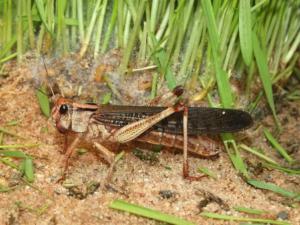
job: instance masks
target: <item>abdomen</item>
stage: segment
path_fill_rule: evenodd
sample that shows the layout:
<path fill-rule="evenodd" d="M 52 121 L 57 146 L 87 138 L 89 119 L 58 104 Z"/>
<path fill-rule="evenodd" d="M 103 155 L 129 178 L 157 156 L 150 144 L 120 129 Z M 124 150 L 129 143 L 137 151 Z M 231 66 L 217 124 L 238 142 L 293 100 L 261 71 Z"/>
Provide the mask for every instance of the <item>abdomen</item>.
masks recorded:
<path fill-rule="evenodd" d="M 211 139 L 206 136 L 189 136 L 188 139 L 188 151 L 201 157 L 212 157 L 218 154 L 220 149 L 220 144 L 215 141 L 216 140 Z M 137 138 L 137 141 L 146 142 L 152 144 L 159 144 L 167 147 L 179 149 L 183 149 L 183 136 L 181 135 L 172 134 L 161 132 L 152 131 L 144 134 Z"/>

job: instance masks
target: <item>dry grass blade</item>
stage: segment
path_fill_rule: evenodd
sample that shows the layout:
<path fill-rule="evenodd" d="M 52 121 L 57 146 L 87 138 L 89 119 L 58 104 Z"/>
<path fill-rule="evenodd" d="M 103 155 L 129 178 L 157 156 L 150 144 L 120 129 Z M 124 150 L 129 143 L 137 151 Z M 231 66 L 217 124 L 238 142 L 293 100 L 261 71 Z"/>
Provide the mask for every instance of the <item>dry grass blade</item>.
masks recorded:
<path fill-rule="evenodd" d="M 264 223 L 278 225 L 291 225 L 291 223 L 285 221 L 269 220 L 271 219 L 255 218 L 240 217 L 225 215 L 214 213 L 207 212 L 203 212 L 199 215 L 215 219 L 225 220 L 232 221 L 244 221 L 253 222 Z"/>

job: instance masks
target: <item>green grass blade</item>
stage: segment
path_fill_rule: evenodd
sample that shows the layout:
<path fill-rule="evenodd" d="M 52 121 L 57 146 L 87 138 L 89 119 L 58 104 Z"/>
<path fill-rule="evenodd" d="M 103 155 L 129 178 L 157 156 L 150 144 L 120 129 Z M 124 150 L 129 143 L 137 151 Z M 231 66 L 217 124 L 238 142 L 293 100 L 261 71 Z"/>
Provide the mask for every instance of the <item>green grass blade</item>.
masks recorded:
<path fill-rule="evenodd" d="M 127 67 L 130 59 L 131 54 L 132 56 L 134 46 L 138 38 L 139 31 L 141 30 L 141 26 L 140 25 L 143 18 L 144 13 L 146 6 L 146 1 L 141 1 L 138 8 L 138 12 L 136 20 L 134 23 L 134 26 L 129 39 L 128 42 L 126 49 L 124 51 L 124 55 L 121 62 L 120 69 L 120 70 L 122 74 L 126 72 L 124 71 L 127 71 Z"/>
<path fill-rule="evenodd" d="M 24 167 L 24 173 L 26 178 L 28 182 L 33 182 L 34 180 L 34 171 L 33 162 L 31 158 L 28 157 L 23 160 L 25 160 Z"/>
<path fill-rule="evenodd" d="M 40 145 L 38 144 L 13 144 L 11 145 L 0 145 L 0 149 L 8 149 L 23 148 L 27 148 L 36 147 Z M 1 129 L 0 130 L 1 131 L 3 132 Z"/>
<path fill-rule="evenodd" d="M 234 210 L 239 211 L 237 212 L 242 212 L 250 214 L 260 215 L 268 213 L 264 210 L 262 210 L 250 208 L 240 206 L 236 206 L 235 208 L 234 206 Z"/>
<path fill-rule="evenodd" d="M 222 69 L 221 60 L 222 55 L 220 49 L 220 42 L 213 10 L 210 0 L 204 0 L 200 2 L 202 3 L 203 10 L 207 23 L 207 27 L 209 35 L 210 43 L 212 50 L 213 59 L 216 73 L 216 77 L 218 88 L 219 93 L 221 98 L 223 107 L 230 108 L 233 106 L 233 101 L 230 84 L 229 83 L 229 79 L 227 73 Z"/>
<path fill-rule="evenodd" d="M 157 93 L 157 89 L 158 77 L 158 73 L 154 73 L 152 77 L 152 82 L 151 93 L 150 98 L 152 99 L 156 97 Z"/>
<path fill-rule="evenodd" d="M 239 35 L 240 41 L 241 51 L 244 61 L 247 66 L 250 66 L 252 60 L 253 54 L 252 45 L 251 18 L 251 11 L 250 0 L 240 0 L 239 3 Z"/>
<path fill-rule="evenodd" d="M 272 85 L 271 76 L 268 69 L 267 55 L 266 54 L 261 48 L 260 44 L 256 34 L 253 31 L 252 35 L 253 41 L 253 46 L 254 54 L 258 68 L 260 76 L 264 89 L 265 94 L 269 105 L 272 111 L 273 116 L 275 120 L 277 128 L 280 129 L 280 124 L 277 117 L 273 96 Z"/>
<path fill-rule="evenodd" d="M 44 87 L 40 88 L 42 89 L 36 91 L 36 93 L 38 100 L 40 108 L 44 115 L 48 118 L 50 117 L 50 104 L 48 96 L 45 93 L 46 91 Z"/>
<path fill-rule="evenodd" d="M 16 187 L 14 187 L 10 188 L 12 187 L 7 187 L 3 185 L 0 184 L 0 193 L 8 192 L 14 189 Z"/>
<path fill-rule="evenodd" d="M 173 90 L 176 86 L 176 80 L 174 75 L 170 67 L 168 57 L 166 51 L 162 48 L 160 48 L 158 47 L 158 50 L 154 51 L 153 56 L 152 56 L 154 61 L 158 68 L 161 74 L 163 74 L 167 82 L 167 85 L 170 90 Z M 153 33 L 152 36 L 151 34 L 152 40 L 155 46 L 158 46 L 158 41 L 156 39 Z"/>
<path fill-rule="evenodd" d="M 296 170 L 298 169 L 292 169 L 283 167 L 279 165 L 268 163 L 263 163 L 263 166 L 269 168 L 276 169 L 289 174 L 296 175 L 300 175 L 300 169 Z"/>
<path fill-rule="evenodd" d="M 11 131 L 6 129 L 7 128 L 0 127 L 0 132 L 1 132 L 8 135 L 16 137 L 22 139 L 26 139 L 24 137 L 15 133 Z"/>
<path fill-rule="evenodd" d="M 268 130 L 268 129 L 265 128 L 264 130 L 264 134 L 268 140 L 273 146 L 287 162 L 292 163 L 294 160 L 287 152 L 279 143 L 272 135 Z"/>
<path fill-rule="evenodd" d="M 296 201 L 300 201 L 300 193 L 295 193 L 282 188 L 272 183 L 270 183 L 262 181 L 251 179 L 247 181 L 249 184 L 257 188 L 268 190 L 279 194 L 286 197 L 291 198 L 295 198 Z"/>
<path fill-rule="evenodd" d="M 116 209 L 124 211 L 138 215 L 148 218 L 153 219 L 171 224 L 186 225 L 192 225 L 194 224 L 190 222 L 180 218 L 170 215 L 151 209 L 147 208 L 137 205 L 125 202 L 126 201 L 120 200 L 115 200 L 110 204 L 110 208 Z"/>
<path fill-rule="evenodd" d="M 0 131 L 0 145 L 4 144 L 3 143 L 4 137 L 4 133 Z"/>
<path fill-rule="evenodd" d="M 222 137 L 226 150 L 234 166 L 244 177 L 249 178 L 249 173 L 248 175 L 247 167 L 242 158 L 236 144 L 235 140 L 233 140 L 233 136 L 230 134 L 223 134 Z"/>
<path fill-rule="evenodd" d="M 18 55 L 17 51 L 16 53 L 14 53 L 5 57 L 1 59 L 0 58 L 0 63 L 3 63 L 14 58 L 18 56 Z"/>
<path fill-rule="evenodd" d="M 80 41 L 83 42 L 84 38 L 84 27 L 83 10 L 83 4 L 82 0 L 77 0 L 77 15 L 78 13 L 77 19 L 78 17 L 79 33 Z"/>
<path fill-rule="evenodd" d="M 110 22 L 109 22 L 107 30 L 105 31 L 105 35 L 102 47 L 101 48 L 101 53 L 104 53 L 106 51 L 109 44 L 111 34 L 112 34 L 116 21 L 117 17 L 118 6 L 117 2 L 114 2 L 113 7 L 112 13 L 111 15 Z"/>
<path fill-rule="evenodd" d="M 28 157 L 24 152 L 20 151 L 15 151 L 5 150 L 1 150 L 0 152 L 0 156 L 10 157 L 17 158 L 26 158 Z"/>
<path fill-rule="evenodd" d="M 215 179 L 217 179 L 217 176 L 211 171 L 207 168 L 203 167 L 199 167 L 198 170 L 198 171 L 211 177 Z"/>
<path fill-rule="evenodd" d="M 22 17 L 22 13 L 23 5 L 22 7 L 23 2 L 22 0 L 18 0 L 17 3 L 17 59 L 18 63 L 20 63 L 22 59 L 22 56 L 24 52 L 24 47 L 23 38 L 24 38 Z"/>
<path fill-rule="evenodd" d="M 13 36 L 2 48 L 1 46 L 0 58 L 3 58 L 7 53 L 11 53 L 9 52 L 11 51 L 13 46 L 15 45 L 17 41 L 17 37 L 15 36 Z M 1 63 L 3 62 L 1 61 L 0 61 Z M 6 56 L 5 58 L 7 58 Z"/>
<path fill-rule="evenodd" d="M 109 92 L 105 94 L 102 99 L 101 104 L 108 104 L 110 101 L 112 96 L 111 92 Z"/>
<path fill-rule="evenodd" d="M 42 0 L 35 0 L 35 3 L 37 7 L 39 15 L 43 23 L 47 30 L 51 35 L 52 37 L 53 35 L 53 34 L 46 20 L 46 14 L 44 6 L 44 1 Z"/>
<path fill-rule="evenodd" d="M 95 29 L 96 29 L 95 40 L 94 58 L 96 58 L 98 56 L 99 52 L 100 44 L 102 40 L 103 25 L 104 25 L 105 14 L 107 11 L 107 6 L 108 0 L 104 0 L 101 5 L 101 12 L 99 14 L 97 22 Z"/>
<path fill-rule="evenodd" d="M 206 217 L 216 219 L 232 221 L 243 221 L 254 222 L 271 224 L 278 225 L 291 225 L 291 223 L 284 221 L 280 221 L 267 219 L 255 218 L 240 217 L 225 215 L 214 213 L 207 212 L 203 212 L 199 215 Z"/>
<path fill-rule="evenodd" d="M 14 163 L 8 158 L 4 158 L 0 157 L 0 162 L 1 162 L 6 165 L 12 168 L 19 170 L 18 164 L 17 166 L 15 163 Z"/>
<path fill-rule="evenodd" d="M 87 29 L 86 35 L 82 43 L 82 46 L 79 53 L 80 57 L 84 57 L 83 56 L 87 50 L 88 46 L 89 45 L 92 33 L 93 32 L 97 17 L 100 11 L 100 6 L 101 0 L 97 0 L 95 7 L 93 11 L 92 17 L 90 21 L 89 25 Z"/>
<path fill-rule="evenodd" d="M 253 154 L 269 163 L 278 165 L 278 163 L 272 159 L 268 157 L 260 152 L 253 148 L 251 148 L 243 144 L 242 144 L 238 146 L 240 147 L 240 148 Z"/>

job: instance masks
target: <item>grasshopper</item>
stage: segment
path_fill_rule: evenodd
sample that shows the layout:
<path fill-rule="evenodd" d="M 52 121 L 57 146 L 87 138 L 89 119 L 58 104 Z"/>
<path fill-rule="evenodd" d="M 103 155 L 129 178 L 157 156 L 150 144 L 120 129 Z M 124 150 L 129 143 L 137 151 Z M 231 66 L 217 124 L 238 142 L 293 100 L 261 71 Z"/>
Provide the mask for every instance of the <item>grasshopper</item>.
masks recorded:
<path fill-rule="evenodd" d="M 188 107 L 181 100 L 169 107 L 164 107 L 152 106 L 159 102 L 164 101 L 171 96 L 179 97 L 183 92 L 183 88 L 180 85 L 167 95 L 155 99 L 147 106 L 98 105 L 92 104 L 82 104 L 74 102 L 70 99 L 62 98 L 57 99 L 52 110 L 52 118 L 59 132 L 65 134 L 73 133 L 76 136 L 70 145 L 66 147 L 64 161 L 64 167 L 63 178 L 68 168 L 70 158 L 78 142 L 83 138 L 93 142 L 94 146 L 102 152 L 105 159 L 110 165 L 110 176 L 114 165 L 114 154 L 101 144 L 103 141 L 115 143 L 126 143 L 135 140 L 153 144 L 160 144 L 164 146 L 183 149 L 183 177 L 192 180 L 197 180 L 202 177 L 189 176 L 189 169 L 187 157 L 188 151 L 203 157 L 211 157 L 218 154 L 218 150 L 207 146 L 204 146 L 201 141 L 201 135 L 210 134 L 217 134 L 229 132 L 237 132 L 248 128 L 252 125 L 253 121 L 251 117 L 247 112 L 240 110 L 203 107 Z"/>

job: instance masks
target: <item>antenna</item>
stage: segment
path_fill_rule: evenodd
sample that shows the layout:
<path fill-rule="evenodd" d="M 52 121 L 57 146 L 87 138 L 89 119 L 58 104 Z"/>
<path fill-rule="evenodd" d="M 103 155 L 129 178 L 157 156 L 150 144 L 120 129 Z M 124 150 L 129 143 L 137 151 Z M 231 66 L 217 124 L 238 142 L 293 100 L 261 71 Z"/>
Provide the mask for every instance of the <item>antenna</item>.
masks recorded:
<path fill-rule="evenodd" d="M 42 56 L 43 64 L 46 71 L 47 75 L 49 74 L 46 66 L 43 54 L 40 56 Z M 55 95 L 53 90 L 51 86 L 47 83 L 51 91 L 53 97 Z"/>

